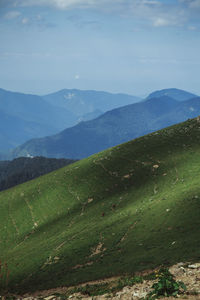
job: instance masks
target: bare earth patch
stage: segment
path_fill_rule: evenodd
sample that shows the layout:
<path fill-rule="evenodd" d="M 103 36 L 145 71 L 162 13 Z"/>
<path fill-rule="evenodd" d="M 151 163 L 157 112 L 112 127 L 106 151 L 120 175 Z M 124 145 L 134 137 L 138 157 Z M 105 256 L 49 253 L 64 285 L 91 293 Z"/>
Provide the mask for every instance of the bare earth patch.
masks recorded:
<path fill-rule="evenodd" d="M 90 249 L 92 250 L 92 254 L 89 256 L 92 257 L 101 253 L 107 250 L 105 249 L 107 248 L 101 248 L 103 247 L 103 243 L 100 242 L 97 246 L 97 247 Z"/>

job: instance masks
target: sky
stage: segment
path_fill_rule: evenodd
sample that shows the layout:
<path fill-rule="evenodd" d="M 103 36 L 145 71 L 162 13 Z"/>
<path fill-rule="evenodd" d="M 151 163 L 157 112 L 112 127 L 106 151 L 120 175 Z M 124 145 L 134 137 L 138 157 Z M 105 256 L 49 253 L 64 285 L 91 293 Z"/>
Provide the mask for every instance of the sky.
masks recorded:
<path fill-rule="evenodd" d="M 48 0 L 0 0 L 0 87 L 8 90 L 42 95 L 66 88 L 101 90 L 117 93 L 121 92 L 139 96 L 145 96 L 155 90 L 174 87 L 186 90 L 200 95 L 200 0 Z"/>

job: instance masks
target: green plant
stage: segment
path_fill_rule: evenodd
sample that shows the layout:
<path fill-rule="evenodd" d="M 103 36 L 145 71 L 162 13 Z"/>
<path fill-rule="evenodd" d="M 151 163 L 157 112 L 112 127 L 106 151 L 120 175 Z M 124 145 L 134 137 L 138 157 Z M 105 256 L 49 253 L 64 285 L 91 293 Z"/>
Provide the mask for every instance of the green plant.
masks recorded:
<path fill-rule="evenodd" d="M 152 272 L 148 274 L 143 276 L 143 279 L 146 280 L 154 280 L 158 277 L 156 277 L 156 273 L 154 272 Z"/>
<path fill-rule="evenodd" d="M 90 285 L 88 284 L 84 286 L 80 287 L 76 287 L 68 292 L 66 295 L 68 296 L 75 293 L 81 293 L 82 295 L 93 296 L 102 295 L 110 292 L 110 291 L 109 287 L 107 283 L 103 284 L 104 283 L 100 284 L 94 284 Z"/>
<path fill-rule="evenodd" d="M 9 277 L 9 272 L 7 263 L 4 263 L 0 261 L 0 293 L 5 293 L 8 283 Z"/>
<path fill-rule="evenodd" d="M 75 293 L 81 293 L 82 295 L 93 296 L 102 295 L 104 294 L 115 293 L 121 290 L 126 286 L 131 286 L 137 283 L 141 283 L 143 282 L 143 278 L 140 276 L 136 276 L 132 277 L 128 277 L 120 278 L 114 285 L 110 286 L 109 283 L 94 284 L 90 285 L 88 284 L 84 286 L 80 287 L 76 287 L 68 291 L 67 296 L 71 295 Z"/>
<path fill-rule="evenodd" d="M 143 277 L 139 276 L 135 276 L 133 277 L 128 277 L 120 278 L 117 282 L 117 284 L 111 287 L 110 292 L 114 293 L 114 294 L 121 290 L 126 286 L 133 286 L 135 284 L 144 282 L 143 281 Z"/>
<path fill-rule="evenodd" d="M 126 286 L 132 286 L 137 283 L 141 283 L 143 282 L 143 278 L 140 276 L 136 276 L 132 277 L 127 277 L 120 279 L 119 279 L 118 283 L 117 288 L 121 289 Z"/>
<path fill-rule="evenodd" d="M 169 268 L 161 268 L 160 270 L 156 272 L 156 277 L 159 278 L 158 282 L 154 283 L 152 287 L 153 289 L 153 291 L 149 293 L 146 299 L 150 300 L 151 299 L 156 299 L 163 296 L 167 297 L 172 296 L 176 297 L 178 294 L 184 291 L 186 291 L 186 287 L 184 283 L 180 281 L 176 281 L 173 276 L 168 269 Z"/>

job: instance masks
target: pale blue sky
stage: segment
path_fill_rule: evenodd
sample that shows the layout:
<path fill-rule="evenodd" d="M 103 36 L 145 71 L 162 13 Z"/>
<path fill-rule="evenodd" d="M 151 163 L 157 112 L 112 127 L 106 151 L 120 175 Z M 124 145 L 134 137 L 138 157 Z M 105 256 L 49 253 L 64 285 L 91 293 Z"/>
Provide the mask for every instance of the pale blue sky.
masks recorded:
<path fill-rule="evenodd" d="M 154 90 L 172 87 L 182 88 L 200 95 L 200 0 L 90 0 L 0 0 L 0 88 L 28 93 L 44 94 L 64 88 L 93 89 L 127 93 L 144 96 Z"/>

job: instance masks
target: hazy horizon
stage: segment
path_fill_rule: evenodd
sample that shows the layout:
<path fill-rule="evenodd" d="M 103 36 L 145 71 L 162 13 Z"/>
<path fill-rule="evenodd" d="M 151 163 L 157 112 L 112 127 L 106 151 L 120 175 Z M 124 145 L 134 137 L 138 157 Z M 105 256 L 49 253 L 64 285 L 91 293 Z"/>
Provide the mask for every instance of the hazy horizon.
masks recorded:
<path fill-rule="evenodd" d="M 101 90 L 113 93 L 124 93 L 143 97 L 156 90 L 168 88 L 178 88 L 200 95 L 200 89 L 198 80 L 199 76 L 200 26 L 200 0 L 168 0 L 164 1 L 158 0 L 105 0 L 101 1 L 93 0 L 5 0 L 0 0 L 0 76 L 1 88 L 12 91 L 42 95 L 57 91 L 61 89 Z"/>
<path fill-rule="evenodd" d="M 2 87 L 0 87 L 0 89 L 10 92 L 23 94 L 27 94 L 41 96 L 45 96 L 51 94 L 56 93 L 63 90 L 70 90 L 89 91 L 100 92 L 104 92 L 116 95 L 119 94 L 121 94 L 133 96 L 143 99 L 147 97 L 152 93 L 153 93 L 160 90 L 153 90 L 148 93 L 144 94 L 136 94 L 126 93 L 122 91 L 116 92 L 109 91 L 105 90 L 89 89 L 83 89 L 73 88 L 69 88 L 65 87 L 58 90 L 50 90 L 50 92 L 46 93 L 31 93 L 18 90 L 13 89 L 15 90 L 9 89 L 9 90 Z M 167 88 L 161 89 L 161 91 L 167 89 L 178 89 L 175 87 L 171 87 L 173 88 Z M 179 89 L 186 92 L 193 93 L 192 91 L 188 90 L 187 91 L 182 89 Z M 200 95 L 196 93 L 195 95 L 199 96 Z"/>

